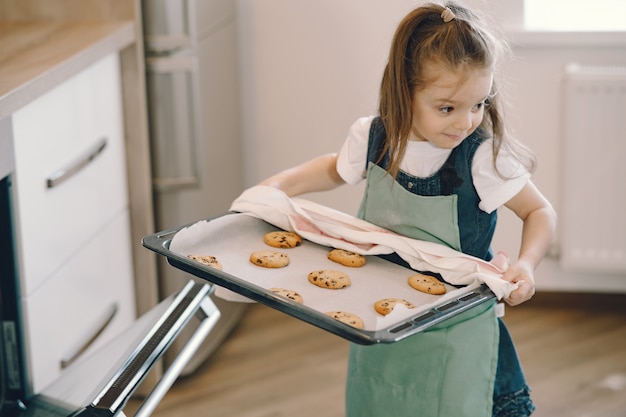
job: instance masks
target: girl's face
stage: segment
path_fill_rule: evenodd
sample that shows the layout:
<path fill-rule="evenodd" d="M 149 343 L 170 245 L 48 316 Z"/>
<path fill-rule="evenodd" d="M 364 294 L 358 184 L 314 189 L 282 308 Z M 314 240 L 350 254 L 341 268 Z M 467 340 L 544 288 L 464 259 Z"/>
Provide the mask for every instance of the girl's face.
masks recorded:
<path fill-rule="evenodd" d="M 431 80 L 426 86 L 414 93 L 412 106 L 413 116 L 413 125 L 410 140 L 419 141 L 427 141 L 440 148 L 447 149 L 452 149 L 456 147 L 480 125 L 483 119 L 485 102 L 490 94 L 493 81 L 493 72 L 489 69 L 465 68 L 461 70 L 451 71 L 438 64 L 428 64 L 423 68 L 425 80 Z"/>

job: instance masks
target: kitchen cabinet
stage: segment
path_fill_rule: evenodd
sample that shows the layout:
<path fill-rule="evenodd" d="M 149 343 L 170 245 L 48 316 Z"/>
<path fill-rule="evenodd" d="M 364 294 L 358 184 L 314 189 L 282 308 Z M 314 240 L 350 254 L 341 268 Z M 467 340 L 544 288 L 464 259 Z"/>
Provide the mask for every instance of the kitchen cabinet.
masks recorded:
<path fill-rule="evenodd" d="M 33 392 L 37 393 L 57 377 L 72 360 L 101 346 L 133 322 L 136 314 L 126 167 L 119 54 L 112 53 L 94 63 L 14 112 L 12 118 L 15 155 L 14 191 L 17 250 L 27 357 Z"/>

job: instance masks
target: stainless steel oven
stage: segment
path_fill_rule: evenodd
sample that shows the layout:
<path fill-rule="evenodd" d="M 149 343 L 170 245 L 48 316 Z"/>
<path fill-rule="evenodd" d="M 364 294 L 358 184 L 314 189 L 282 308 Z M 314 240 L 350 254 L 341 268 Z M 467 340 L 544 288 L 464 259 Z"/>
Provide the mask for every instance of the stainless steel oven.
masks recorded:
<path fill-rule="evenodd" d="M 0 416 L 107 416 L 124 415 L 125 404 L 177 338 L 193 323 L 193 333 L 176 355 L 134 415 L 149 416 L 199 347 L 206 339 L 220 317 L 220 312 L 210 297 L 213 287 L 190 280 L 184 286 L 141 317 L 115 338 L 99 349 L 77 360 L 64 369 L 58 378 L 39 392 L 32 392 L 27 363 L 19 278 L 17 264 L 12 196 L 13 148 L 10 119 L 0 120 Z"/>
<path fill-rule="evenodd" d="M 37 395 L 29 396 L 25 394 L 24 374 L 15 373 L 20 367 L 16 339 L 0 337 L 0 353 L 3 359 L 0 368 L 2 399 L 0 410 L 1 415 L 20 417 L 67 416 L 124 416 L 124 407 L 153 367 L 194 316 L 199 318 L 201 323 L 183 348 L 135 413 L 137 417 L 150 415 L 171 386 L 200 344 L 204 341 L 219 318 L 220 312 L 210 298 L 211 287 L 190 281 L 181 291 L 165 300 L 138 320 L 125 332 L 95 353 L 72 364 L 59 378 Z"/>

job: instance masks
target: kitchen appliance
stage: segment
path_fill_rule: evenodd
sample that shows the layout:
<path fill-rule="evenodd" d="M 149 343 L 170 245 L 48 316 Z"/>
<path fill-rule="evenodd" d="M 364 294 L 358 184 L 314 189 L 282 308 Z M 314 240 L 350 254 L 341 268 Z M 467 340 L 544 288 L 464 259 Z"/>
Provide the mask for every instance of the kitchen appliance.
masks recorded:
<path fill-rule="evenodd" d="M 0 415 L 20 417 L 61 416 L 107 416 L 124 415 L 123 409 L 128 400 L 158 361 L 194 319 L 199 322 L 183 347 L 177 350 L 177 355 L 136 412 L 135 416 L 149 416 L 219 319 L 220 312 L 210 298 L 212 286 L 191 281 L 181 283 L 182 289 L 164 300 L 137 320 L 117 337 L 87 356 L 83 355 L 65 368 L 57 379 L 39 392 L 34 393 L 28 375 L 22 315 L 20 283 L 17 271 L 12 196 L 12 173 L 15 169 L 11 123 L 10 119 L 2 119 L 0 123 Z"/>
<path fill-rule="evenodd" d="M 219 318 L 219 311 L 209 297 L 211 287 L 190 281 L 181 291 L 165 300 L 140 318 L 125 332 L 91 355 L 70 365 L 59 378 L 37 395 L 23 395 L 23 389 L 16 372 L 18 364 L 14 362 L 15 340 L 7 337 L 0 338 L 0 356 L 3 360 L 0 366 L 0 414 L 18 417 L 60 416 L 87 417 L 125 415 L 123 410 L 127 402 L 160 358 L 193 317 L 198 317 L 201 323 L 173 362 L 144 400 L 134 415 L 138 417 L 150 415 L 176 379 L 201 342 L 205 339 Z"/>
<path fill-rule="evenodd" d="M 240 129 L 236 29 L 236 0 L 142 0 L 146 58 L 149 121 L 151 143 L 156 227 L 161 230 L 224 212 L 243 189 L 243 171 Z M 228 302 L 213 298 L 223 315 L 212 333 L 211 339 L 205 342 L 184 373 L 190 373 L 211 354 L 236 324 L 246 308 L 244 304 Z M 168 265 L 164 259 L 159 259 L 158 272 L 161 298 L 167 297 L 190 277 Z M 166 355 L 166 363 L 174 357 L 173 353 Z"/>

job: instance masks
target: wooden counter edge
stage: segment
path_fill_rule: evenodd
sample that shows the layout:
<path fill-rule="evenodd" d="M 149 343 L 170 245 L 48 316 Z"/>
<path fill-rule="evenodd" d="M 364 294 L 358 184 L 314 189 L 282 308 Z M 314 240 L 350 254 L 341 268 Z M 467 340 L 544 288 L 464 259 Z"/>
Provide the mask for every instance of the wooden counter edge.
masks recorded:
<path fill-rule="evenodd" d="M 131 45 L 136 41 L 135 22 L 129 22 L 101 23 L 94 22 L 89 25 L 83 25 L 86 35 L 93 37 L 94 33 L 89 33 L 91 27 L 101 35 L 94 41 L 77 48 L 76 52 L 66 57 L 60 57 L 58 62 L 52 62 L 38 74 L 18 85 L 10 86 L 0 98 L 0 119 L 7 117 L 17 110 L 100 59 L 111 53 L 118 52 Z M 52 48 L 56 46 L 43 44 L 36 47 L 43 48 Z M 3 73 L 3 69 L 0 63 L 0 77 Z M 16 71 L 15 66 L 11 70 Z M 23 64 L 28 65 L 28 61 Z"/>

